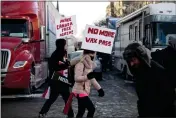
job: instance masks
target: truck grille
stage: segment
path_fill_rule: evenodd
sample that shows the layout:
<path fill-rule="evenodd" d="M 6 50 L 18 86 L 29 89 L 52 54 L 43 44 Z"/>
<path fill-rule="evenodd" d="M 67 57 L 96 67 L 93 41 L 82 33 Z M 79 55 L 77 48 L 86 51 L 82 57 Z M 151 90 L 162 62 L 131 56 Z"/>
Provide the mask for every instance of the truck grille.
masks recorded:
<path fill-rule="evenodd" d="M 1 50 L 1 69 L 6 69 L 8 65 L 10 56 L 10 51 L 6 50 Z"/>

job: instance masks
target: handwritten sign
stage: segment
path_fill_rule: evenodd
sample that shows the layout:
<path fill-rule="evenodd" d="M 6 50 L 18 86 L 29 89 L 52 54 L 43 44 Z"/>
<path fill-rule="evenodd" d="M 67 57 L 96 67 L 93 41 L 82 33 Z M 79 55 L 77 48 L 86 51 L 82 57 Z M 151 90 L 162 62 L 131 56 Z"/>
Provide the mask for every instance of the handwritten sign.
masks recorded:
<path fill-rule="evenodd" d="M 56 38 L 63 38 L 71 35 L 75 35 L 76 33 L 76 15 L 69 17 L 63 17 L 59 19 L 56 20 Z"/>
<path fill-rule="evenodd" d="M 110 30 L 112 29 L 105 28 L 94 26 L 86 25 L 85 34 L 85 35 L 84 39 L 82 43 L 82 47 L 80 48 L 85 49 L 86 49 L 95 51 L 100 52 L 111 54 L 112 49 L 115 36 L 116 31 L 114 30 Z"/>

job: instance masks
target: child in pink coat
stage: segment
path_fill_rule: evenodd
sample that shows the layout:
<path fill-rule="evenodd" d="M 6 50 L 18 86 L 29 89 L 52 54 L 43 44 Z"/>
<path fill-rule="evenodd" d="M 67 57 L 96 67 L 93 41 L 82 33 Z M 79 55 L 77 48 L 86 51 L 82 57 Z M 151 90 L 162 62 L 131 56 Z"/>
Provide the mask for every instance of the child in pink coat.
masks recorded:
<path fill-rule="evenodd" d="M 82 60 L 78 63 L 76 64 L 75 69 L 75 83 L 73 87 L 72 91 L 77 98 L 78 100 L 78 113 L 76 117 L 83 117 L 84 114 L 86 109 L 88 110 L 87 118 L 88 117 L 93 117 L 95 110 L 95 108 L 92 102 L 89 97 L 91 85 L 92 83 L 95 88 L 96 88 L 98 92 L 100 97 L 102 97 L 104 96 L 104 92 L 100 85 L 98 83 L 95 78 L 96 74 L 96 72 L 92 72 L 93 70 L 96 66 L 94 62 L 93 61 L 95 55 L 95 51 L 85 50 L 84 49 L 83 56 Z"/>

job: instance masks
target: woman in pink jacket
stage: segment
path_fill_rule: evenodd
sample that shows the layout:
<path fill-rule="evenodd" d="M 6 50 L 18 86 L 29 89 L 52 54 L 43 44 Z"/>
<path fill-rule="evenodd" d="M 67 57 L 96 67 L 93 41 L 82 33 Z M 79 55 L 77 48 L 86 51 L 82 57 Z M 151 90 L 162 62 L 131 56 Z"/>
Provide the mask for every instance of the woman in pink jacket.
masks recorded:
<path fill-rule="evenodd" d="M 72 92 L 74 93 L 78 100 L 78 113 L 76 117 L 83 117 L 84 114 L 86 109 L 88 110 L 87 118 L 88 117 L 93 117 L 95 110 L 95 108 L 92 102 L 89 97 L 91 84 L 96 88 L 98 92 L 100 97 L 102 97 L 104 96 L 104 92 L 100 85 L 98 83 L 95 78 L 96 76 L 96 72 L 92 72 L 96 65 L 95 64 L 93 61 L 95 55 L 95 51 L 85 50 L 84 49 L 83 56 L 80 62 L 75 65 L 75 83 L 73 87 Z"/>

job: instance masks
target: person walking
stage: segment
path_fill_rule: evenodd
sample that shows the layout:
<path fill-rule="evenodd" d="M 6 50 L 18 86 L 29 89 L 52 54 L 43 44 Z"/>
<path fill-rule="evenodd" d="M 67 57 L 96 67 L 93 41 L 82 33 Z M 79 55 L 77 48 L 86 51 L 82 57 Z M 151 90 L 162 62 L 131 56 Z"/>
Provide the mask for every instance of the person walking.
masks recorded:
<path fill-rule="evenodd" d="M 176 86 L 176 76 L 175 72 L 176 68 L 176 37 L 170 36 L 169 39 L 168 43 L 169 45 L 164 49 L 153 52 L 151 54 L 152 59 L 154 60 L 163 66 L 166 70 L 169 78 L 170 78 L 174 85 L 175 88 Z"/>
<path fill-rule="evenodd" d="M 100 97 L 102 97 L 104 96 L 104 92 L 100 85 L 98 83 L 95 78 L 96 76 L 96 72 L 92 72 L 96 65 L 95 64 L 93 61 L 95 56 L 95 52 L 93 51 L 88 50 L 84 50 L 83 52 L 83 56 L 80 62 L 75 65 L 75 83 L 73 87 L 72 92 L 77 97 L 78 101 L 78 112 L 76 116 L 77 118 L 83 117 L 84 114 L 86 109 L 88 110 L 87 118 L 88 117 L 93 117 L 94 115 L 95 109 L 94 105 L 90 99 L 89 97 L 91 84 L 97 89 Z"/>
<path fill-rule="evenodd" d="M 64 39 L 57 39 L 56 42 L 56 50 L 54 51 L 49 59 L 49 67 L 50 73 L 49 71 L 49 76 L 51 79 L 49 80 L 50 94 L 49 99 L 47 99 L 42 108 L 40 112 L 38 117 L 41 118 L 45 117 L 51 106 L 56 100 L 59 95 L 61 95 L 65 103 L 65 105 L 68 99 L 70 94 L 70 90 L 69 89 L 70 85 L 68 83 L 64 83 L 63 81 L 52 79 L 53 73 L 55 72 L 59 73 L 60 76 L 66 79 L 68 79 L 67 76 L 68 71 L 68 67 L 70 64 L 66 59 L 67 52 L 66 49 L 66 40 Z M 74 117 L 74 114 L 72 108 L 70 108 L 68 115 L 68 117 Z"/>
<path fill-rule="evenodd" d="M 156 62 L 150 59 L 149 55 L 147 54 L 147 50 L 143 46 L 138 43 L 132 43 L 127 46 L 124 51 L 123 56 L 127 63 L 129 67 L 131 73 L 132 73 L 136 80 L 136 90 L 138 98 L 137 105 L 139 116 L 140 117 L 174 117 L 174 109 L 175 111 L 174 104 L 174 89 L 173 89 L 171 81 L 167 78 L 167 75 L 165 69 L 160 65 Z"/>

